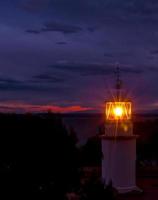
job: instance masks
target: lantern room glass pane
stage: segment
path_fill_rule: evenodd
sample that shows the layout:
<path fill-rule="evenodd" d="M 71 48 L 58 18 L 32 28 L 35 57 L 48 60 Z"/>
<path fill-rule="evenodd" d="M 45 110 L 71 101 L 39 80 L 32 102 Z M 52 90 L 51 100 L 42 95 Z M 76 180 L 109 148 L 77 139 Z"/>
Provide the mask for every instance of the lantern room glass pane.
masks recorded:
<path fill-rule="evenodd" d="M 132 105 L 131 102 L 107 102 L 106 105 L 106 120 L 130 120 L 131 118 L 131 109 Z"/>

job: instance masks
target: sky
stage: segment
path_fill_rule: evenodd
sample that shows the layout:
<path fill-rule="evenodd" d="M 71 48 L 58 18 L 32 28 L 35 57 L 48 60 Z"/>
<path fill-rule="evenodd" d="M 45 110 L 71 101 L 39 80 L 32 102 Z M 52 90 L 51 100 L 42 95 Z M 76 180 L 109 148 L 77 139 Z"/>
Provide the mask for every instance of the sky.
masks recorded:
<path fill-rule="evenodd" d="M 132 99 L 136 111 L 146 111 L 158 109 L 158 45 L 158 0 L 50 0 L 0 0 L 0 111 L 42 111 L 51 110 L 55 112 L 93 111 L 98 112 L 103 111 L 104 101 L 110 98 L 110 93 L 113 89 L 115 84 L 115 73 L 116 63 L 119 63 L 124 89 L 128 91 L 128 96 Z"/>

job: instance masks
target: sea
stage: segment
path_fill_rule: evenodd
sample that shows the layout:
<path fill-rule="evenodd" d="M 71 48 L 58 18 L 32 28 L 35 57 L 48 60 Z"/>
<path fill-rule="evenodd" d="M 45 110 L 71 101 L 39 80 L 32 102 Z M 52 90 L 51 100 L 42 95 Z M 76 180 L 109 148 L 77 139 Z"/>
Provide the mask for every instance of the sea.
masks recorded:
<path fill-rule="evenodd" d="M 67 129 L 73 129 L 75 132 L 77 136 L 78 140 L 81 145 L 86 143 L 87 139 L 92 137 L 98 134 L 99 132 L 100 127 L 103 127 L 105 122 L 105 116 L 102 114 L 65 114 L 67 115 L 63 115 L 63 121 Z M 137 114 L 133 116 L 133 121 L 136 122 L 149 120 L 153 120 L 158 119 L 158 114 Z"/>
<path fill-rule="evenodd" d="M 71 115 L 66 115 L 63 117 L 63 121 L 67 128 L 68 129 L 72 128 L 75 132 L 77 136 L 79 143 L 82 144 L 86 143 L 87 139 L 92 137 L 98 134 L 99 133 L 99 129 L 104 123 L 104 116 L 101 114 L 69 114 Z"/>

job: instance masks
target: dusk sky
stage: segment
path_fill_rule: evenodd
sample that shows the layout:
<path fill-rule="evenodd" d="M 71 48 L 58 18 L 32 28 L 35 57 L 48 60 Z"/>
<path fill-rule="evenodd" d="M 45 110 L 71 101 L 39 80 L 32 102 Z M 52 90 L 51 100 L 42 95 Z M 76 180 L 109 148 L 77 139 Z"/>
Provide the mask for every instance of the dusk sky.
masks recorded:
<path fill-rule="evenodd" d="M 101 111 L 104 101 L 108 96 L 109 89 L 114 87 L 116 62 L 120 64 L 121 72 L 121 76 L 124 82 L 124 88 L 129 91 L 129 96 L 134 102 L 135 110 L 158 110 L 158 0 L 0 0 L 0 111 L 18 110 L 29 111 L 44 111 L 50 109 L 56 112 L 85 111 Z"/>

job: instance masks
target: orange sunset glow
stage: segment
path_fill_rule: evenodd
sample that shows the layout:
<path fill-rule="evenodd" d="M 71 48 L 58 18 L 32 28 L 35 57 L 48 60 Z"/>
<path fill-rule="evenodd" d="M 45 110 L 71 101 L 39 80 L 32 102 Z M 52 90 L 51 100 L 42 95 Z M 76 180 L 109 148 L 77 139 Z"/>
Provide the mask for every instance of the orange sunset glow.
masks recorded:
<path fill-rule="evenodd" d="M 49 105 L 37 105 L 17 102 L 1 102 L 0 105 L 0 112 L 13 112 L 18 110 L 22 112 L 48 112 L 48 111 L 56 113 L 67 113 L 78 112 L 89 111 L 93 109 L 90 107 L 84 107 L 79 105 L 69 106 L 60 106 L 48 104 Z"/>

